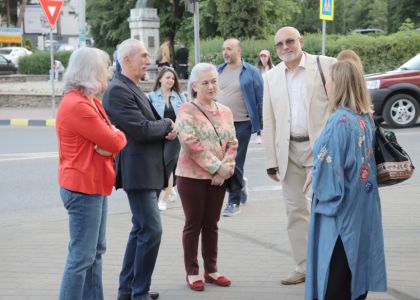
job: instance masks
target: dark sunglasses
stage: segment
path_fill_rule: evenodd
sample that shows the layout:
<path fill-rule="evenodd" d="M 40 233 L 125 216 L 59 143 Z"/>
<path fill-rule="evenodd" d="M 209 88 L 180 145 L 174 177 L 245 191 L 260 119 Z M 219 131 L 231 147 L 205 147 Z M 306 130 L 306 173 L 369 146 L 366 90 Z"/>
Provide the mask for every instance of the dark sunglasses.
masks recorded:
<path fill-rule="evenodd" d="M 293 46 L 296 41 L 296 39 L 293 39 L 291 38 L 286 40 L 284 41 L 285 42 L 281 41 L 275 44 L 275 47 L 278 49 L 282 48 L 286 45 L 288 47 Z"/>

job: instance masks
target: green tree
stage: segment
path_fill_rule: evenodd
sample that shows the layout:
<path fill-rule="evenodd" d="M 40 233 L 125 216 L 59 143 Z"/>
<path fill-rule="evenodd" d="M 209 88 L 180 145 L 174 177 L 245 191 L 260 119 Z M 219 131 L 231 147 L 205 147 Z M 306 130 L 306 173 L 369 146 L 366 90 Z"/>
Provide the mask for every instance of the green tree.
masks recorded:
<path fill-rule="evenodd" d="M 264 37 L 268 22 L 267 16 L 263 6 L 259 1 L 239 0 L 232 0 L 228 1 L 222 0 L 216 0 L 218 15 L 218 29 L 223 37 L 250 38 L 260 38 Z"/>
<path fill-rule="evenodd" d="M 220 36 L 221 34 L 218 28 L 219 15 L 218 14 L 216 0 L 205 0 L 200 2 L 200 38 L 206 39 L 213 37 Z"/>
<path fill-rule="evenodd" d="M 388 10 L 388 4 L 386 1 L 382 0 L 373 0 L 369 6 L 369 13 L 368 17 L 369 21 L 369 27 L 374 28 L 378 28 L 382 29 L 386 31 L 387 30 L 388 20 L 387 21 L 388 15 L 387 16 Z"/>
<path fill-rule="evenodd" d="M 264 9 L 268 19 L 268 23 L 266 29 L 266 33 L 270 35 L 274 34 L 280 28 L 289 24 L 293 20 L 293 15 L 297 14 L 301 12 L 301 8 L 298 3 L 298 2 L 290 0 L 266 0 L 261 4 Z"/>
<path fill-rule="evenodd" d="M 420 9 L 418 0 L 388 0 L 388 30 L 390 33 L 398 31 L 399 28 L 404 21 L 408 18 L 412 21 L 416 28 L 420 26 Z"/>
<path fill-rule="evenodd" d="M 12 27 L 16 26 L 17 20 L 18 22 L 17 10 L 20 4 L 21 4 L 21 0 L 0 0 L 0 16 L 5 16 L 6 21 L 6 25 Z"/>
<path fill-rule="evenodd" d="M 349 29 L 351 30 L 361 28 L 367 28 L 369 23 L 368 22 L 368 18 L 369 10 L 367 6 L 368 2 L 365 0 L 356 0 L 348 7 L 349 15 Z"/>
<path fill-rule="evenodd" d="M 406 31 L 413 30 L 414 28 L 414 23 L 410 20 L 412 19 L 408 18 L 400 25 L 402 26 L 400 26 L 398 31 Z"/>
<path fill-rule="evenodd" d="M 334 6 L 334 20 L 331 22 L 327 22 L 327 33 L 332 34 L 347 33 L 349 29 L 348 28 L 349 24 L 348 23 L 348 1 L 335 1 Z"/>
<path fill-rule="evenodd" d="M 302 33 L 310 33 L 319 32 L 321 29 L 321 21 L 319 18 L 319 0 L 301 0 L 300 3 L 300 9 L 293 17 L 291 25 L 295 27 Z"/>
<path fill-rule="evenodd" d="M 103 49 L 111 54 L 114 50 L 116 45 L 122 41 L 130 37 L 130 32 L 127 19 L 128 19 L 130 9 L 135 6 L 135 0 L 87 0 L 86 7 L 86 17 L 90 28 L 90 32 L 94 39 L 96 47 Z"/>

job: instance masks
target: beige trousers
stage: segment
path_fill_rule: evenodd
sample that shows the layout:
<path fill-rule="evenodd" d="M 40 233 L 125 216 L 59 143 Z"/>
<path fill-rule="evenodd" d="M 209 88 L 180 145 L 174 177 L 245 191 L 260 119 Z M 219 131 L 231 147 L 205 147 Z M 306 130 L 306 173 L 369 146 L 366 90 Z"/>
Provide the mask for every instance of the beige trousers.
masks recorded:
<path fill-rule="evenodd" d="M 295 265 L 295 271 L 306 274 L 306 259 L 307 245 L 308 229 L 310 214 L 309 202 L 305 193 L 301 192 L 306 179 L 307 172 L 311 169 L 313 160 L 312 151 L 309 142 L 298 142 L 290 141 L 288 165 L 282 185 L 283 197 L 285 202 L 287 215 L 287 230 L 289 239 L 291 246 L 292 255 Z"/>

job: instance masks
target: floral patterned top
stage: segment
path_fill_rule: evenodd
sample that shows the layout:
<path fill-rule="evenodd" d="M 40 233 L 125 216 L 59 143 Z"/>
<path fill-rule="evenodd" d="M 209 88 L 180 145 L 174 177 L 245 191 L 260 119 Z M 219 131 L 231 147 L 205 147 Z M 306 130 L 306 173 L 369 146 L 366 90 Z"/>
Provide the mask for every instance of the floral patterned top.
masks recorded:
<path fill-rule="evenodd" d="M 313 192 L 311 216 L 308 243 L 305 300 L 324 299 L 328 278 L 328 273 L 332 252 L 339 236 L 342 240 L 352 276 L 351 291 L 352 299 L 369 291 L 385 291 L 387 287 L 380 200 L 376 177 L 376 166 L 373 149 L 374 145 L 375 127 L 372 115 L 355 113 L 341 108 L 331 115 L 321 134 L 314 146 L 314 164 L 312 174 L 312 186 Z"/>
<path fill-rule="evenodd" d="M 185 103 L 180 106 L 176 122 L 176 126 L 179 134 L 179 140 L 181 144 L 181 150 L 175 175 L 179 176 L 197 179 L 211 179 L 224 160 L 234 166 L 238 143 L 236 138 L 232 112 L 229 108 L 219 103 L 216 104 L 217 110 L 212 112 L 201 106 L 197 100 L 193 100 L 206 114 L 216 128 L 218 136 L 210 122 L 202 112 L 191 103 Z"/>

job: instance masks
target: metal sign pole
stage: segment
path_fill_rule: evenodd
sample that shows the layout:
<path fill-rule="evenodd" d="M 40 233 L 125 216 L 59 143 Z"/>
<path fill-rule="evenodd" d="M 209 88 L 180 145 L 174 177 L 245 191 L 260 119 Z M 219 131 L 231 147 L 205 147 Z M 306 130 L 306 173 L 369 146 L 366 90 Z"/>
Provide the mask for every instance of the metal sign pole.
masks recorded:
<path fill-rule="evenodd" d="M 324 20 L 322 20 L 322 55 L 325 55 L 325 48 L 326 32 L 326 21 Z"/>
<path fill-rule="evenodd" d="M 198 64 L 200 60 L 200 55 L 199 36 L 199 0 L 195 0 L 194 3 L 194 48 L 195 64 Z"/>
<path fill-rule="evenodd" d="M 80 0 L 78 1 L 79 7 L 79 17 L 78 15 L 79 21 L 79 47 L 86 47 L 86 24 L 85 9 L 86 3 L 85 5 L 85 0 Z"/>
<path fill-rule="evenodd" d="M 50 27 L 50 55 L 51 65 L 50 74 L 50 78 L 52 89 L 52 100 L 51 98 L 52 104 L 52 118 L 55 118 L 55 82 L 54 77 L 55 73 L 54 62 L 53 43 L 53 29 L 51 25 Z"/>

